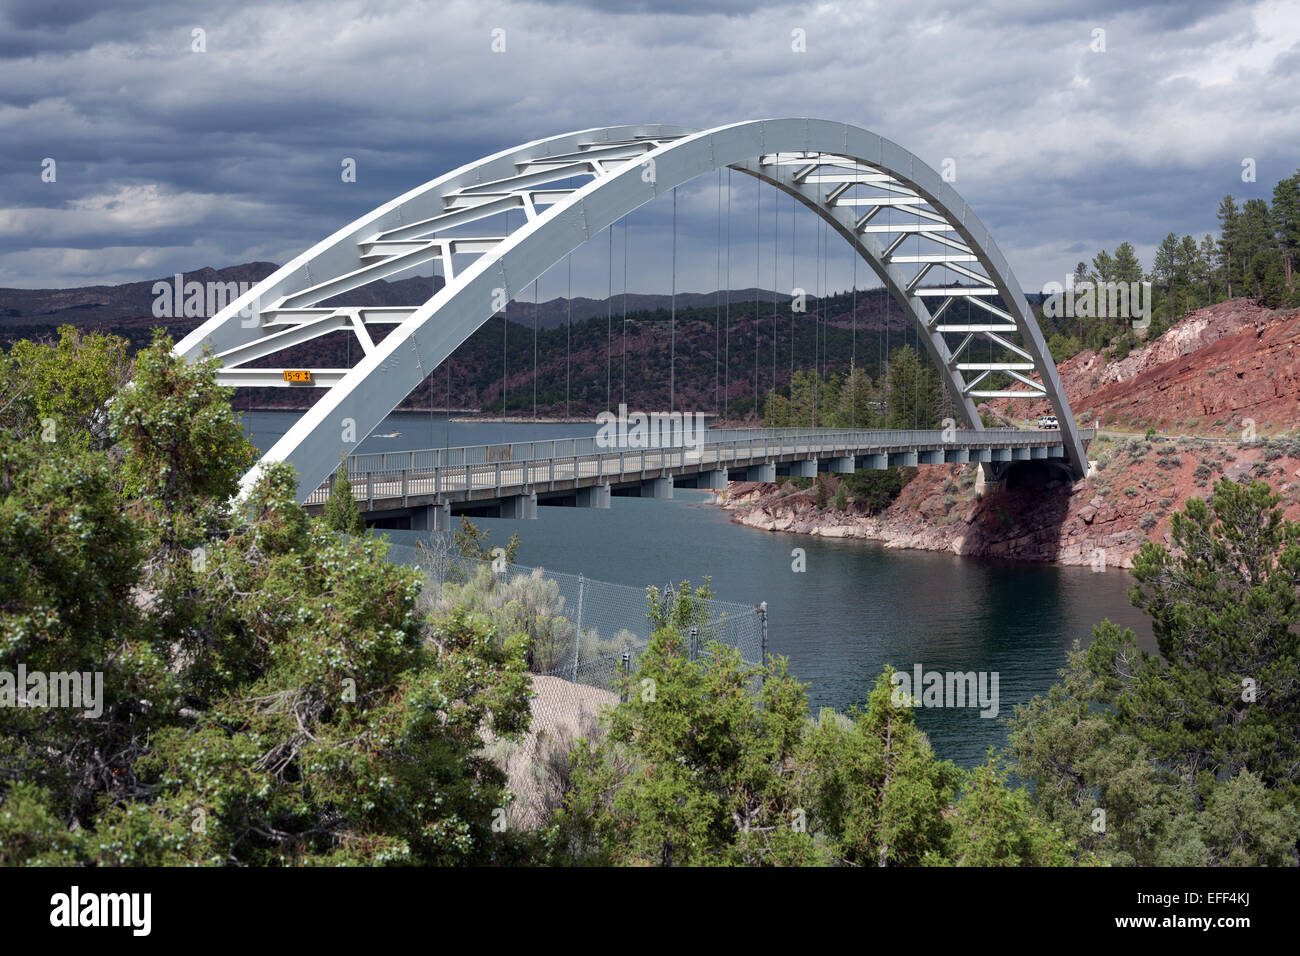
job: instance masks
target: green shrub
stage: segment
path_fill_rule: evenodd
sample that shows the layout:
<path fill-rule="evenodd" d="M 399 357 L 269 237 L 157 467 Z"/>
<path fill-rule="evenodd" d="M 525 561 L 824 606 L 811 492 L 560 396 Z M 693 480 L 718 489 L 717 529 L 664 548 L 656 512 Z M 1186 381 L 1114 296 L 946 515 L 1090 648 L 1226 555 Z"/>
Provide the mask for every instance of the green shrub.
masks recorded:
<path fill-rule="evenodd" d="M 876 514 L 887 508 L 897 497 L 902 490 L 917 474 L 917 469 L 913 467 L 906 467 L 872 471 L 860 471 L 844 476 L 842 483 L 848 485 L 849 492 L 856 502 L 864 508 L 868 514 Z"/>

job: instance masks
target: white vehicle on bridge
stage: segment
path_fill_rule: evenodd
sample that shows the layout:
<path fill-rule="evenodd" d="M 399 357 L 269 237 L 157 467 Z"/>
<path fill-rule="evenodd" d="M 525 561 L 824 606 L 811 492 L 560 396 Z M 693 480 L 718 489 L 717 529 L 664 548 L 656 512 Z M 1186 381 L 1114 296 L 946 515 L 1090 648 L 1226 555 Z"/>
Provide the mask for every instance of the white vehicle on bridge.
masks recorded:
<path fill-rule="evenodd" d="M 1057 417 L 1052 415 L 1043 415 L 1038 420 L 1038 427 L 1041 429 L 1059 429 L 1059 425 Z"/>

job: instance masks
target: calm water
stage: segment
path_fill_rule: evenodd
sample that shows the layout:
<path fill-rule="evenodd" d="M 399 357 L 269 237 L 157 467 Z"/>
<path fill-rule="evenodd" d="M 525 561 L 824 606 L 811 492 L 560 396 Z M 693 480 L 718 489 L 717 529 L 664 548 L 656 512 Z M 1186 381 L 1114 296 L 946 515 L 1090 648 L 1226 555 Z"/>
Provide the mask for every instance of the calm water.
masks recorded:
<path fill-rule="evenodd" d="M 791 672 L 809 685 L 810 706 L 843 709 L 861 702 L 886 663 L 910 672 L 917 662 L 926 670 L 998 672 L 1001 718 L 1052 684 L 1074 639 L 1087 643 L 1093 625 L 1105 617 L 1135 629 L 1150 649 L 1149 627 L 1127 600 L 1128 575 L 1120 570 L 1096 574 L 1085 568 L 1038 567 L 884 548 L 876 544 L 765 532 L 738 526 L 697 492 L 679 489 L 673 501 L 616 497 L 610 510 L 540 507 L 537 521 L 474 519 L 502 544 L 517 530 L 521 540 L 518 562 L 638 587 L 711 577 L 718 598 L 752 604 L 769 603 L 770 652 L 789 656 Z M 400 432 L 397 438 L 370 437 L 358 449 L 363 453 L 458 445 L 594 434 L 595 425 L 545 425 L 447 422 L 443 417 L 404 413 L 391 416 L 376 433 Z M 967 766 L 980 761 L 988 747 L 1006 743 L 1003 720 L 982 718 L 978 709 L 920 709 L 917 716 L 940 755 Z M 255 443 L 264 450 L 292 424 L 294 413 L 251 412 L 244 419 Z M 793 573 L 791 550 L 804 548 L 807 571 Z M 413 544 L 418 532 L 389 532 L 396 543 Z"/>

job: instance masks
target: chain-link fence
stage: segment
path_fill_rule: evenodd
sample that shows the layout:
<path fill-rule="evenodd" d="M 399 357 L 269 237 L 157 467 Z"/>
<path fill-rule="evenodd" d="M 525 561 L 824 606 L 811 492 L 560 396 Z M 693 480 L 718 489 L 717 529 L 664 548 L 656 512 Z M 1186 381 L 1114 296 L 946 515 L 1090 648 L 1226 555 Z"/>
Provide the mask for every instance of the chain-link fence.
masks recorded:
<path fill-rule="evenodd" d="M 601 734 L 601 711 L 618 704 L 621 676 L 634 673 L 651 637 L 651 600 L 658 601 L 658 616 L 691 621 L 683 628 L 687 651 L 696 659 L 708 655 L 711 641 L 731 646 L 751 665 L 766 658 L 766 605 L 752 606 L 683 594 L 679 583 L 643 589 L 512 564 L 462 559 L 450 535 L 433 535 L 418 547 L 390 544 L 388 560 L 422 569 L 428 581 L 423 596 L 428 609 L 461 607 L 490 616 L 504 631 L 528 634 L 528 665 L 533 674 L 530 728 L 516 740 L 503 740 L 485 732 L 485 752 L 505 770 L 514 799 L 506 811 L 507 826 L 529 829 L 543 825 L 560 804 L 569 785 L 570 752 L 578 739 L 594 740 Z"/>
<path fill-rule="evenodd" d="M 533 673 L 615 693 L 621 675 L 634 672 L 651 636 L 650 590 L 515 564 L 464 559 L 441 536 L 431 536 L 428 546 L 414 547 L 392 544 L 388 553 L 389 561 L 419 568 L 428 576 L 428 599 L 432 605 L 461 606 L 487 613 L 529 635 L 529 665 Z M 705 656 L 712 641 L 733 647 L 748 664 L 761 663 L 766 657 L 766 605 L 750 606 L 709 597 L 691 615 L 683 637 L 693 658 Z M 667 613 L 680 598 L 677 584 L 668 582 L 656 589 L 654 598 Z"/>

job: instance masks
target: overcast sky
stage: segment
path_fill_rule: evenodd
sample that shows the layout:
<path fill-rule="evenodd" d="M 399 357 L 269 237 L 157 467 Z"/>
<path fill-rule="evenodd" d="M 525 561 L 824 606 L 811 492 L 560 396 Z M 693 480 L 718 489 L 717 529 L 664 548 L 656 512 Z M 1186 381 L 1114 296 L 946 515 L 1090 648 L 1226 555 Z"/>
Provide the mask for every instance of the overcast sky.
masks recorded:
<path fill-rule="evenodd" d="M 1153 246 L 1169 231 L 1201 235 L 1213 229 L 1219 197 L 1270 197 L 1273 184 L 1300 164 L 1300 2 L 1127 2 L 1076 0 L 1029 5 L 1007 0 L 960 2 L 761 4 L 714 0 L 550 2 L 416 2 L 412 0 L 222 3 L 211 0 L 0 0 L 0 287 L 53 287 L 131 281 L 254 260 L 284 261 L 390 197 L 478 157 L 535 138 L 598 125 L 658 122 L 704 127 L 757 117 L 810 116 L 852 123 L 888 136 L 933 166 L 956 160 L 956 186 L 989 227 L 1027 292 L 1064 277 L 1077 261 L 1128 239 L 1149 266 Z M 679 195 L 679 291 L 715 289 L 716 180 L 706 180 Z M 631 218 L 635 291 L 668 291 L 665 200 Z M 578 257 L 575 292 L 605 294 L 608 248 L 596 241 Z M 746 259 L 738 238 L 732 287 L 754 284 L 753 246 Z M 753 209 L 755 183 L 738 176 L 735 209 Z M 848 285 L 846 247 L 835 258 L 830 287 Z M 541 295 L 562 294 L 567 277 L 554 268 Z M 342 158 L 357 159 L 357 183 L 341 182 Z M 42 182 L 42 160 L 55 159 L 56 182 Z M 492 30 L 505 30 L 506 52 L 492 52 Z M 1253 158 L 1258 181 L 1242 182 L 1242 162 Z M 194 28 L 205 30 L 206 52 L 192 52 Z M 806 53 L 791 49 L 795 29 L 805 31 Z"/>

